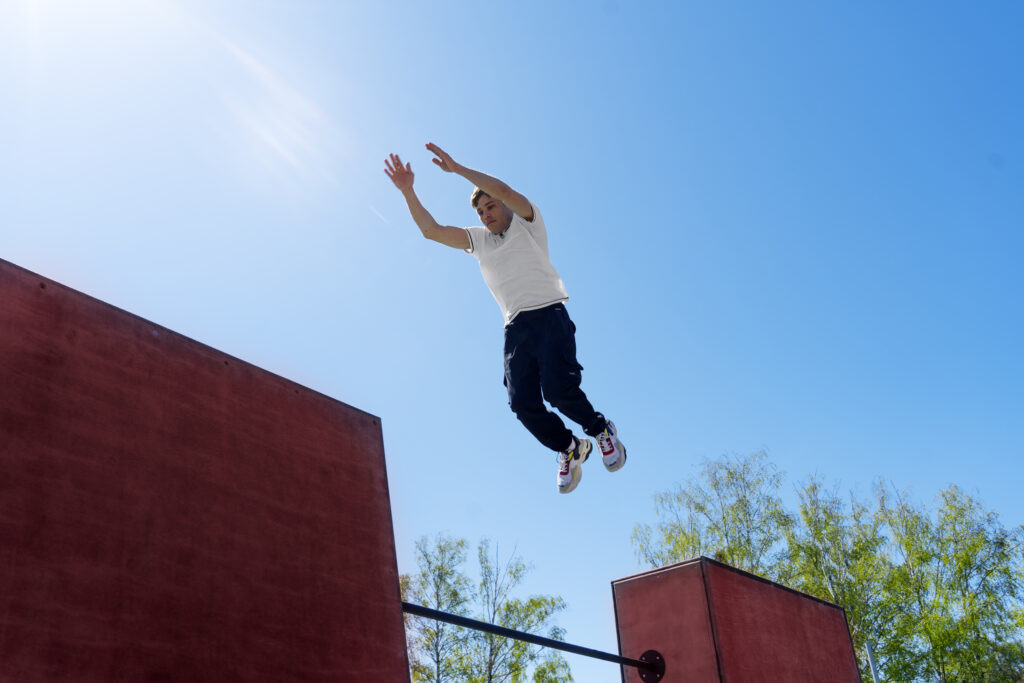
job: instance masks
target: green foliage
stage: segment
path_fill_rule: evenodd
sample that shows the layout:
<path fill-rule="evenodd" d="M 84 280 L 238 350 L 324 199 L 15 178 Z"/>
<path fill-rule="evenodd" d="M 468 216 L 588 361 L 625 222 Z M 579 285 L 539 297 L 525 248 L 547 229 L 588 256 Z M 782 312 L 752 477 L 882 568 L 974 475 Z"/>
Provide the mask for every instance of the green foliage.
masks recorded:
<path fill-rule="evenodd" d="M 774 576 L 778 574 L 782 550 L 780 540 L 793 523 L 792 517 L 784 511 L 778 492 L 782 483 L 782 476 L 763 452 L 747 456 L 705 461 L 699 478 L 654 496 L 659 523 L 655 526 L 637 525 L 632 536 L 639 558 L 654 567 L 704 555 L 761 575 Z"/>
<path fill-rule="evenodd" d="M 481 621 L 561 640 L 564 632 L 552 623 L 555 616 L 566 608 L 564 600 L 556 596 L 541 595 L 522 598 L 513 594 L 529 572 L 529 566 L 514 552 L 503 561 L 496 548 L 492 556 L 490 540 L 484 539 L 478 546 L 478 580 L 475 585 L 464 571 L 467 541 L 439 536 L 432 547 L 425 538 L 417 541 L 418 574 L 400 577 L 405 599 L 444 611 L 470 616 Z M 525 683 L 530 680 L 546 683 L 565 683 L 573 680 L 567 662 L 558 654 L 519 641 L 423 619 L 407 617 L 407 638 L 413 680 L 440 683 L 451 681 L 471 683 Z M 441 596 L 458 611 L 438 606 L 432 601 Z"/>
<path fill-rule="evenodd" d="M 860 661 L 862 679 L 871 680 L 867 652 L 888 628 L 878 609 L 886 581 L 893 566 L 885 554 L 886 537 L 881 522 L 866 505 L 852 496 L 846 503 L 835 490 L 827 491 L 819 480 L 811 478 L 798 490 L 799 510 L 798 522 L 787 532 L 788 558 L 779 580 L 788 585 L 845 607 L 856 651 L 866 654 Z"/>
<path fill-rule="evenodd" d="M 441 534 L 431 546 L 425 537 L 416 542 L 417 573 L 413 576 L 403 575 L 400 580 L 403 600 L 409 601 L 449 613 L 466 616 L 472 596 L 472 583 L 462 570 L 467 555 L 467 542 L 462 539 L 453 539 Z M 405 619 L 412 680 L 439 683 L 463 681 L 464 653 L 469 644 L 465 630 L 443 622 L 414 618 L 406 615 Z"/>
<path fill-rule="evenodd" d="M 573 680 L 568 663 L 561 656 L 550 656 L 536 667 L 533 674 L 533 683 L 562 683 L 569 682 Z"/>
<path fill-rule="evenodd" d="M 1006 530 L 994 512 L 985 511 L 978 501 L 953 485 L 940 493 L 938 509 L 933 514 L 922 506 L 913 504 L 904 493 L 891 494 L 879 486 L 878 513 L 888 527 L 897 563 L 889 575 L 880 609 L 887 618 L 892 636 L 881 640 L 887 676 L 909 680 L 966 681 L 1021 680 L 1024 669 L 1021 641 L 1024 529 Z"/>
<path fill-rule="evenodd" d="M 874 659 L 883 681 L 1024 681 L 1024 527 L 1006 528 L 995 513 L 953 485 L 938 494 L 936 508 L 913 503 L 907 495 L 880 483 L 870 504 L 851 496 L 846 500 L 813 477 L 797 487 L 798 511 L 787 513 L 778 497 L 782 477 L 763 453 L 706 462 L 697 477 L 655 497 L 657 526 L 637 525 L 632 536 L 640 560 L 655 567 L 704 554 L 841 605 L 846 609 L 864 680 L 872 680 L 870 659 Z"/>

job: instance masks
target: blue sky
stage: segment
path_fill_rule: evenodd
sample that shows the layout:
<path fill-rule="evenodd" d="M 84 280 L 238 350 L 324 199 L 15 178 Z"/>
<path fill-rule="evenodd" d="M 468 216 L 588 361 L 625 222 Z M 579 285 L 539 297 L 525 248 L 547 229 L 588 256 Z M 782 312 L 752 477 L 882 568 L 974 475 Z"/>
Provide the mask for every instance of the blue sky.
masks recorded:
<path fill-rule="evenodd" d="M 1024 449 L 1024 280 L 1019 263 L 1024 247 L 1024 56 L 1017 40 L 1024 13 L 1020 3 L 660 3 L 638 2 L 394 3 L 155 0 L 9 0 L 0 6 L 0 256 L 383 418 L 399 569 L 412 571 L 414 539 L 441 531 L 473 540 L 486 536 L 535 564 L 527 590 L 561 594 L 571 606 L 560 621 L 572 642 L 611 651 L 616 647 L 609 582 L 640 570 L 628 538 L 634 524 L 653 521 L 652 495 L 692 476 L 701 459 L 765 449 L 793 484 L 813 473 L 865 496 L 880 476 L 926 500 L 952 482 L 977 495 L 1010 525 L 1024 522 L 1019 490 Z M 567 284 L 587 393 L 617 424 L 631 455 L 628 466 L 613 476 L 591 461 L 576 493 L 556 495 L 553 459 L 509 413 L 501 381 L 501 316 L 471 257 L 422 240 L 382 167 L 389 151 L 411 161 L 419 195 L 441 223 L 472 225 L 468 183 L 435 169 L 423 145 L 436 141 L 461 162 L 500 177 L 533 200 L 546 217 L 553 261 Z M 615 666 L 570 657 L 578 681 L 618 681 Z"/>

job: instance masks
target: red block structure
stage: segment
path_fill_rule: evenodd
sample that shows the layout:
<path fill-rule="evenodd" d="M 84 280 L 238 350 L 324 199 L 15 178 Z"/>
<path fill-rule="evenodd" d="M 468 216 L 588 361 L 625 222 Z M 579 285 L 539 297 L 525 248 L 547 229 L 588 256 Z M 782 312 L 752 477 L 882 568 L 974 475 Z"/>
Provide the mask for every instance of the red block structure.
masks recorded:
<path fill-rule="evenodd" d="M 408 681 L 408 671 L 381 428 L 377 418 L 20 268 L 0 260 L 0 681 Z"/>
<path fill-rule="evenodd" d="M 635 658 L 648 649 L 656 650 L 665 658 L 666 668 L 662 683 L 861 683 L 844 609 L 837 606 L 707 558 L 702 557 L 612 582 L 620 652 Z M 636 670 L 623 667 L 623 683 L 641 680 Z"/>

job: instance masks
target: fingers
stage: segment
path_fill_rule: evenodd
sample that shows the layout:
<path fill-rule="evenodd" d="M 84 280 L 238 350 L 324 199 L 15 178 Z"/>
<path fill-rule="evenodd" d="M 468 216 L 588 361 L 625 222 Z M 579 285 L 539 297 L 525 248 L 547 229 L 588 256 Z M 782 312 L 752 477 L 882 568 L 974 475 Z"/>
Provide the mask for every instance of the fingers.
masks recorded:
<path fill-rule="evenodd" d="M 390 178 L 394 179 L 396 173 L 401 172 L 406 172 L 411 173 L 411 164 L 409 163 L 403 165 L 398 154 L 391 153 L 385 161 L 386 167 L 385 172 Z"/>
<path fill-rule="evenodd" d="M 426 148 L 433 153 L 439 157 L 442 161 L 447 162 L 451 162 L 451 157 L 442 149 L 436 144 L 431 142 L 426 144 Z"/>
<path fill-rule="evenodd" d="M 411 169 L 411 163 L 403 164 L 398 154 L 391 153 L 385 160 L 385 167 L 384 172 L 397 188 L 403 191 L 403 192 L 412 188 L 413 184 L 414 175 Z"/>
<path fill-rule="evenodd" d="M 427 143 L 426 148 L 434 154 L 437 158 L 432 159 L 433 163 L 446 172 L 454 172 L 455 166 L 453 159 L 447 153 L 434 143 Z"/>

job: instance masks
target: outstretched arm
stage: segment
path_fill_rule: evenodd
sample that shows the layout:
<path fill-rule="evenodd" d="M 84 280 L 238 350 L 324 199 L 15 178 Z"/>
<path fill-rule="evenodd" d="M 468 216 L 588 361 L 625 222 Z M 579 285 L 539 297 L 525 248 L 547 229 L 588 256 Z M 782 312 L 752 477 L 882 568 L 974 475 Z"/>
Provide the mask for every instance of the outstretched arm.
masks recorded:
<path fill-rule="evenodd" d="M 427 143 L 426 148 L 436 156 L 433 162 L 443 170 L 447 172 L 456 173 L 469 181 L 489 195 L 501 201 L 514 212 L 530 222 L 535 218 L 532 205 L 525 196 L 517 192 L 501 180 L 461 165 L 454 161 L 452 157 L 434 143 Z"/>
<path fill-rule="evenodd" d="M 413 189 L 414 176 L 409 163 L 403 164 L 397 154 L 391 154 L 389 159 L 385 159 L 386 167 L 385 172 L 397 188 L 402 192 L 412 216 L 424 237 L 454 248 L 467 249 L 471 246 L 468 234 L 465 229 L 451 226 L 443 226 L 438 223 L 422 204 Z"/>

